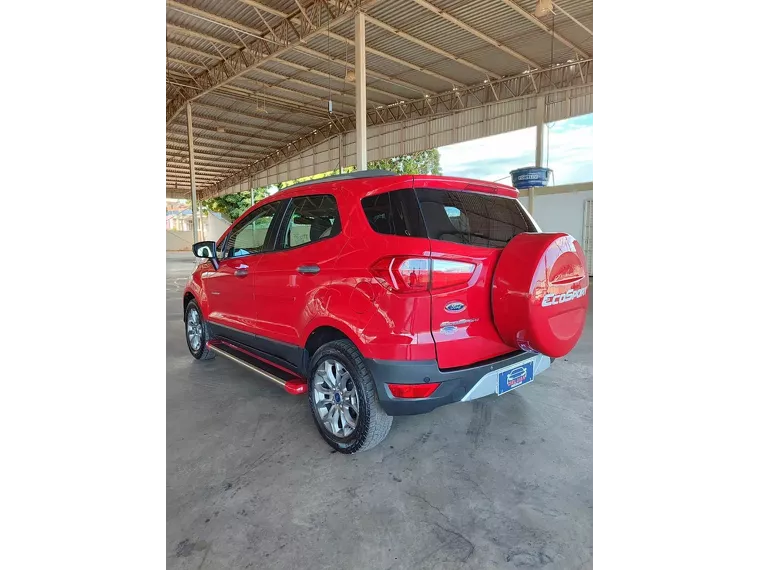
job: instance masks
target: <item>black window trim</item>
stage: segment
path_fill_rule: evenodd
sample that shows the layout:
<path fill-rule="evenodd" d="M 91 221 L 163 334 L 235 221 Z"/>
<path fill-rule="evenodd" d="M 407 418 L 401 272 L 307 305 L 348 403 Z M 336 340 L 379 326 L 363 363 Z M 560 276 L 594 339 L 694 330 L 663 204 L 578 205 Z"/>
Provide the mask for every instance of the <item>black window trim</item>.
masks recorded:
<path fill-rule="evenodd" d="M 337 196 L 326 191 L 325 193 L 307 194 L 290 198 L 289 202 L 284 210 L 279 223 L 277 234 L 274 239 L 273 248 L 266 253 L 284 251 L 290 251 L 321 242 L 334 238 L 342 234 L 343 229 L 342 222 L 340 215 Z M 284 243 L 287 222 L 291 213 L 294 208 L 294 201 L 301 198 L 323 197 L 328 196 L 334 199 L 336 208 L 336 223 L 340 230 L 334 235 L 301 244 L 296 246 L 285 248 Z"/>
<path fill-rule="evenodd" d="M 282 214 L 289 206 L 290 198 L 284 198 L 261 205 L 250 212 L 244 217 L 235 222 L 227 233 L 223 241 L 221 250 L 223 256 L 220 261 L 232 259 L 240 259 L 263 254 L 270 253 L 274 251 L 272 242 L 278 234 L 281 223 Z M 250 253 L 232 258 L 228 257 L 226 249 L 229 243 L 229 239 L 236 229 L 246 224 L 265 206 L 274 206 L 276 210 L 271 223 L 267 230 L 267 234 L 261 251 Z M 276 230 L 272 233 L 272 227 Z M 286 201 L 288 203 L 283 206 Z"/>

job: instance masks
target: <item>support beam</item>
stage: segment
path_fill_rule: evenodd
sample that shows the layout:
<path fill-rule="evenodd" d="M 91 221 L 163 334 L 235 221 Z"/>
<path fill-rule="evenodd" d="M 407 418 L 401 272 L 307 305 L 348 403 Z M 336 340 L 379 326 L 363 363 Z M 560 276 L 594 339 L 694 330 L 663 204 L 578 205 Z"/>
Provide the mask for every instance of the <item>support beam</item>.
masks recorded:
<path fill-rule="evenodd" d="M 215 63 L 216 62 L 223 58 L 218 54 L 213 54 L 174 42 L 168 41 L 167 39 L 166 44 L 168 47 L 177 49 L 190 54 L 209 59 L 213 59 Z"/>
<path fill-rule="evenodd" d="M 344 160 L 344 136 L 341 132 L 338 136 L 338 156 L 339 174 L 343 174 Z"/>
<path fill-rule="evenodd" d="M 277 59 L 277 63 L 285 65 L 304 72 L 320 76 L 328 79 L 334 82 L 338 87 L 343 79 L 342 77 L 335 76 L 325 72 L 282 59 Z M 330 58 L 324 54 L 308 48 L 299 48 L 293 51 L 301 52 L 328 61 L 332 60 L 337 63 L 344 63 L 335 58 Z M 349 98 L 350 96 L 346 95 L 347 91 L 340 91 L 335 88 L 329 88 L 313 84 L 312 86 L 316 88 L 320 88 L 333 94 L 337 93 L 342 94 Z M 397 100 L 397 95 L 380 89 L 370 88 L 374 91 L 389 98 L 393 101 Z M 375 101 L 369 100 L 378 105 L 386 104 L 386 102 Z M 273 73 L 269 71 L 259 68 L 257 72 Z M 290 81 L 301 81 L 294 78 L 289 78 Z M 350 63 L 348 67 L 353 67 Z"/>
<path fill-rule="evenodd" d="M 178 58 L 170 56 L 167 56 L 167 62 L 176 64 L 185 67 L 192 67 L 198 69 L 208 69 L 203 65 Z M 189 75 L 190 78 L 195 76 Z"/>
<path fill-rule="evenodd" d="M 249 103 L 255 103 L 257 98 L 259 101 L 282 110 L 286 113 L 292 114 L 295 113 L 324 120 L 327 115 L 327 109 L 315 107 L 280 96 L 263 93 L 268 86 L 263 89 L 250 90 L 235 84 L 229 83 L 220 88 L 213 94 L 218 95 L 223 95 L 232 94 L 241 97 Z M 240 82 L 245 78 L 236 78 L 235 81 Z"/>
<path fill-rule="evenodd" d="M 324 6 L 328 5 L 325 0 L 315 0 L 306 10 L 310 15 L 311 22 L 316 21 L 317 25 L 310 25 L 306 22 L 301 22 L 300 29 L 296 31 L 289 19 L 272 26 L 277 35 L 269 33 L 266 39 L 256 39 L 245 48 L 233 54 L 225 61 L 220 62 L 212 68 L 193 79 L 201 90 L 180 89 L 179 93 L 167 103 L 166 114 L 167 123 L 171 123 L 179 114 L 186 103 L 217 89 L 250 70 L 258 67 L 264 63 L 282 55 L 297 46 L 304 44 L 329 25 L 333 27 L 351 18 L 358 5 L 365 10 L 376 5 L 383 0 L 357 0 L 355 4 L 347 2 L 338 4 L 335 17 L 328 20 L 317 18 Z"/>
<path fill-rule="evenodd" d="M 496 47 L 505 53 L 525 63 L 531 67 L 536 69 L 540 67 L 539 64 L 506 46 L 493 38 L 466 24 L 443 10 L 424 0 L 413 0 L 419 5 L 447 20 L 448 21 Z"/>
<path fill-rule="evenodd" d="M 535 160 L 535 166 L 543 168 L 544 164 L 544 145 L 545 123 L 545 95 L 539 95 L 536 99 L 535 119 L 537 135 L 536 137 Z"/>
<path fill-rule="evenodd" d="M 252 0 L 238 0 L 245 4 L 277 16 L 284 18 L 288 18 L 288 14 L 275 9 L 268 6 L 262 3 Z"/>
<path fill-rule="evenodd" d="M 253 111 L 249 107 L 257 101 L 248 98 L 232 96 L 226 96 L 226 98 L 237 103 L 243 102 L 249 106 L 248 108 L 242 110 L 237 108 L 228 107 L 214 103 L 210 103 L 203 101 L 194 101 L 195 107 L 200 106 L 223 111 L 257 120 L 266 122 L 268 124 L 261 126 L 268 129 L 269 126 L 274 124 L 291 125 L 303 128 L 305 123 L 301 122 L 291 121 L 270 113 L 262 111 Z M 280 129 L 275 129 L 271 132 L 284 132 Z"/>
<path fill-rule="evenodd" d="M 479 66 L 462 58 L 419 39 L 412 35 L 407 33 L 400 29 L 396 28 L 366 14 L 366 20 L 374 25 L 392 33 L 400 37 L 425 48 L 446 58 L 457 62 L 481 73 L 487 77 L 499 77 L 496 73 Z"/>
<path fill-rule="evenodd" d="M 185 14 L 193 16 L 202 20 L 208 21 L 247 35 L 260 38 L 262 33 L 260 30 L 246 26 L 235 21 L 224 18 L 212 13 L 207 12 L 172 0 L 167 0 L 166 4 L 168 8 L 172 9 Z"/>
<path fill-rule="evenodd" d="M 578 20 L 572 16 L 565 10 L 560 7 L 556 2 L 552 2 L 553 6 L 568 18 L 571 20 L 589 34 L 593 37 L 593 31 Z"/>
<path fill-rule="evenodd" d="M 550 69 L 543 69 L 520 73 L 486 83 L 479 82 L 464 89 L 452 91 L 372 110 L 367 113 L 367 125 L 388 124 L 435 117 L 490 105 L 497 102 L 525 100 L 540 94 L 550 93 L 554 96 L 577 89 L 593 89 L 593 59 L 558 65 Z M 221 194 L 228 188 L 310 149 L 322 142 L 336 136 L 356 129 L 354 116 L 340 119 L 334 119 L 315 128 L 309 133 L 292 141 L 291 145 L 283 145 L 261 158 L 255 158 L 251 164 L 229 178 L 202 188 L 204 198 Z"/>
<path fill-rule="evenodd" d="M 458 81 L 422 67 L 397 57 L 370 47 L 365 46 L 366 52 L 388 60 L 403 66 L 431 76 L 449 85 L 460 87 L 464 85 Z M 335 33 L 329 34 L 340 41 L 346 42 L 355 47 L 355 41 Z M 321 33 L 326 35 L 326 32 Z"/>
<path fill-rule="evenodd" d="M 201 174 L 212 175 L 220 175 L 218 174 L 228 175 L 235 172 L 240 167 L 229 167 L 217 165 L 200 164 L 197 160 L 195 164 L 196 177 Z M 180 162 L 173 162 L 169 161 L 166 166 L 167 172 L 172 171 L 179 173 L 187 173 L 188 163 Z"/>
<path fill-rule="evenodd" d="M 413 92 L 423 94 L 427 92 L 417 85 L 412 84 L 403 80 L 372 70 L 367 70 L 367 76 L 401 87 L 403 87 Z M 347 68 L 355 68 L 355 65 L 351 63 L 334 56 L 330 56 L 306 47 L 298 47 L 295 51 L 305 53 L 326 61 L 331 61 Z M 399 99 L 398 95 L 372 87 L 372 90 L 386 95 L 395 100 Z M 279 62 L 288 63 L 280 59 Z M 351 43 L 355 48 L 355 43 Z"/>
<path fill-rule="evenodd" d="M 363 11 L 358 11 L 355 16 L 355 74 L 356 112 L 356 138 L 357 170 L 367 170 L 367 129 L 366 106 L 366 70 L 365 29 L 365 15 Z"/>
<path fill-rule="evenodd" d="M 193 138 L 192 121 L 192 109 L 191 104 L 188 100 L 186 107 L 188 143 L 190 175 L 192 212 L 193 224 L 193 237 L 194 243 L 198 243 L 197 203 L 197 195 L 195 173 Z"/>
<path fill-rule="evenodd" d="M 226 129 L 223 134 L 232 133 L 236 129 L 244 129 L 253 130 L 253 133 L 242 133 L 249 137 L 261 133 L 278 133 L 290 137 L 295 136 L 306 126 L 302 124 L 297 129 L 293 130 L 278 129 L 273 127 L 269 129 L 269 125 L 254 125 L 247 123 L 217 117 L 197 112 L 197 103 L 194 107 L 194 117 L 197 121 L 211 123 L 212 127 L 203 127 L 196 124 L 196 128 L 204 128 L 215 131 L 218 126 Z M 265 140 L 277 141 L 281 141 L 281 138 L 271 137 L 264 136 L 260 137 Z M 181 126 L 181 123 L 171 124 L 171 128 L 177 126 Z M 226 127 L 232 128 L 228 131 Z"/>
<path fill-rule="evenodd" d="M 257 68 L 255 72 L 271 75 L 281 80 L 277 83 L 268 83 L 264 81 L 243 76 L 235 80 L 260 83 L 265 87 L 256 86 L 257 90 L 252 93 L 261 93 L 267 88 L 277 89 L 295 94 L 301 97 L 306 97 L 314 101 L 318 101 L 321 107 L 324 102 L 324 98 L 315 96 L 313 94 L 282 86 L 286 81 L 312 89 L 316 89 L 330 92 L 329 88 L 313 82 L 303 80 L 293 76 L 285 75 L 262 68 Z M 212 58 L 216 61 L 223 59 L 219 53 L 211 53 L 168 41 L 166 45 L 206 58 Z M 340 78 L 318 70 L 304 66 L 279 58 L 276 63 L 281 63 L 296 69 L 338 81 Z M 380 90 L 376 90 L 394 100 L 398 99 L 396 95 Z M 386 102 L 373 101 L 376 105 L 386 104 Z M 331 91 L 343 95 L 344 91 Z M 317 53 L 312 50 L 307 50 L 306 53 L 310 52 Z M 303 103 L 298 100 L 294 103 Z M 174 63 L 178 63 L 182 60 L 178 60 Z M 190 62 L 189 65 L 197 65 Z M 291 101 L 289 98 L 284 100 Z"/>
<path fill-rule="evenodd" d="M 172 24 L 166 23 L 167 30 L 198 39 L 204 40 L 223 46 L 235 49 L 239 49 L 243 46 L 237 44 L 216 38 L 212 36 Z"/>
<path fill-rule="evenodd" d="M 251 142 L 232 140 L 211 135 L 215 131 L 207 131 L 203 133 L 194 134 L 194 138 L 197 146 L 202 148 L 217 149 L 221 151 L 227 151 L 239 148 L 239 152 L 249 152 L 251 153 L 265 151 L 269 149 L 271 145 L 258 144 Z M 166 132 L 167 142 L 173 142 L 173 140 L 181 140 L 185 138 L 184 133 L 178 132 Z M 271 141 L 277 144 L 287 144 L 287 139 L 281 139 L 278 141 Z M 184 128 L 186 125 L 172 125 L 172 128 Z"/>
<path fill-rule="evenodd" d="M 227 139 L 221 139 L 210 137 L 206 135 L 196 135 L 195 147 L 195 154 L 204 154 L 210 156 L 222 156 L 232 153 L 238 153 L 243 156 L 238 156 L 232 155 L 232 158 L 243 160 L 248 160 L 250 156 L 269 152 L 272 146 L 257 145 L 249 145 Z M 187 139 L 185 133 L 173 132 L 166 132 L 166 150 L 177 150 L 187 152 L 184 143 Z M 198 152 L 198 149 L 203 149 L 208 152 Z"/>
<path fill-rule="evenodd" d="M 536 99 L 535 119 L 536 125 L 536 134 L 535 167 L 543 167 L 544 163 L 544 144 L 545 122 L 545 112 L 546 108 L 544 95 L 539 95 Z M 528 188 L 528 210 L 530 214 L 534 216 L 535 187 Z"/>
<path fill-rule="evenodd" d="M 303 127 L 298 131 L 286 132 L 272 129 L 271 134 L 276 135 L 281 132 L 283 136 L 268 136 L 264 133 L 270 132 L 265 127 L 248 125 L 238 126 L 231 122 L 204 116 L 199 116 L 195 110 L 197 105 L 194 108 L 195 120 L 196 140 L 202 138 L 223 143 L 243 144 L 247 146 L 251 145 L 258 148 L 267 148 L 273 143 L 280 144 L 303 133 Z M 172 124 L 171 128 L 182 128 L 182 124 Z M 218 131 L 219 127 L 224 131 Z M 196 132 L 200 130 L 204 132 Z"/>
<path fill-rule="evenodd" d="M 553 31 L 536 17 L 522 8 L 515 2 L 511 0 L 502 0 L 505 4 L 528 20 L 532 22 L 541 29 L 546 32 L 553 35 L 556 39 L 571 49 L 584 58 L 588 58 L 590 57 L 587 53 L 567 39 L 554 31 Z M 554 2 L 554 6 L 558 7 Z"/>
<path fill-rule="evenodd" d="M 197 151 L 195 153 L 195 162 L 198 169 L 209 167 L 222 167 L 227 170 L 236 171 L 242 168 L 251 162 L 251 160 L 236 162 L 232 160 L 221 158 L 216 160 L 202 159 Z M 167 153 L 167 167 L 183 167 L 188 164 L 186 157 L 180 154 L 174 154 L 172 150 L 172 154 Z"/>

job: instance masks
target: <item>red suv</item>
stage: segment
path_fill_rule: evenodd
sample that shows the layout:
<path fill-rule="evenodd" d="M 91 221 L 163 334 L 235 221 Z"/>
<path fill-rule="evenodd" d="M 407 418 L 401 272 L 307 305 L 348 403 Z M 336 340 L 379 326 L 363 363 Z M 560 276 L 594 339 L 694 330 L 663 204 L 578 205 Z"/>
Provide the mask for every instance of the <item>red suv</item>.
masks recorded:
<path fill-rule="evenodd" d="M 308 393 L 311 411 L 321 436 L 336 450 L 347 454 L 369 449 L 387 437 L 394 415 L 425 413 L 446 404 L 506 393 L 531 381 L 555 359 L 568 353 L 580 338 L 586 316 L 588 279 L 584 254 L 576 240 L 567 234 L 543 233 L 518 201 L 516 189 L 500 184 L 448 177 L 399 175 L 380 171 L 366 171 L 330 177 L 293 186 L 256 204 L 237 220 L 217 242 L 199 242 L 192 249 L 203 260 L 190 277 L 183 296 L 187 344 L 194 358 L 204 360 L 220 354 L 256 371 L 294 394 Z"/>

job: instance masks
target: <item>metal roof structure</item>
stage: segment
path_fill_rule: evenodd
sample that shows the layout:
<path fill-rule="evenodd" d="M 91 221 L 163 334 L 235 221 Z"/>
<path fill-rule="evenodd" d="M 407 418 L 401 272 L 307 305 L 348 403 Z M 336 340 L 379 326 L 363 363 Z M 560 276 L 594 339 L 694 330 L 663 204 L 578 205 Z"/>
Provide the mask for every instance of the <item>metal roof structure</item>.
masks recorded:
<path fill-rule="evenodd" d="M 168 197 L 187 198 L 191 192 L 186 104 L 190 101 L 197 191 L 200 198 L 242 190 L 355 164 L 356 85 L 354 18 L 357 9 L 365 13 L 366 91 L 369 160 L 375 160 L 535 125 L 536 105 L 545 105 L 546 120 L 551 121 L 592 112 L 592 0 L 560 0 L 551 3 L 554 12 L 536 18 L 536 0 L 167 0 L 167 60 L 166 189 Z"/>

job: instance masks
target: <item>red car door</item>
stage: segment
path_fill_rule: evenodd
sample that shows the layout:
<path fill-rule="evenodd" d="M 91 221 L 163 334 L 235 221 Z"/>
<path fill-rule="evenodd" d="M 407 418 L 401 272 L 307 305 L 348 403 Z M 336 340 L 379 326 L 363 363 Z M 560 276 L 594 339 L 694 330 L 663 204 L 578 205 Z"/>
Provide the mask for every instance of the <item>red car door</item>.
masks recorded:
<path fill-rule="evenodd" d="M 344 243 L 344 238 L 341 234 L 340 220 L 335 196 L 328 194 L 319 194 L 293 198 L 286 210 L 274 250 L 262 256 L 256 269 L 255 292 L 258 309 L 255 326 L 255 332 L 267 346 L 261 349 L 291 361 L 299 355 L 296 347 L 300 341 L 300 335 L 312 316 L 324 308 L 320 306 L 320 293 L 333 277 L 335 262 Z"/>
<path fill-rule="evenodd" d="M 223 251 L 220 255 L 218 271 L 209 271 L 204 275 L 205 283 L 208 292 L 209 312 L 208 319 L 211 323 L 246 333 L 252 332 L 256 315 L 256 308 L 254 284 L 255 277 L 254 273 L 263 252 L 270 248 L 273 240 L 273 222 L 282 202 L 272 202 L 252 211 L 243 219 L 237 222 L 230 232 Z"/>

